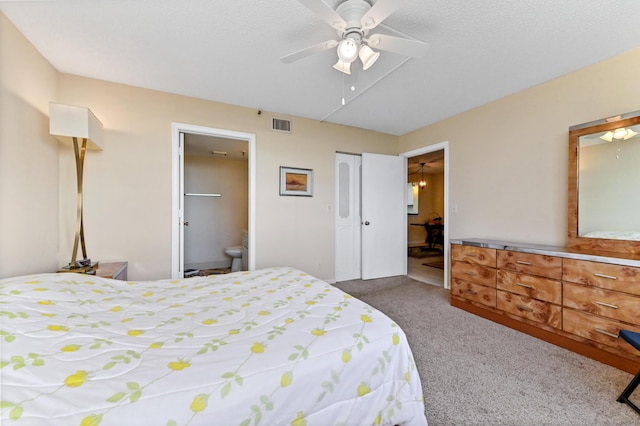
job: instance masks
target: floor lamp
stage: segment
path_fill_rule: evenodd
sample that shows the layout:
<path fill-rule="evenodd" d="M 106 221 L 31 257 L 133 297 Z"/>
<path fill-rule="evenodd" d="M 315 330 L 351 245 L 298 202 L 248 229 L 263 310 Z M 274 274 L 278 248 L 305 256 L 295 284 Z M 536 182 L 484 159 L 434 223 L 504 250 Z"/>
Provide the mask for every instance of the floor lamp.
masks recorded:
<path fill-rule="evenodd" d="M 85 244 L 83 220 L 83 178 L 85 153 L 86 149 L 102 150 L 102 124 L 88 108 L 50 102 L 50 134 L 66 144 L 70 144 L 74 147 L 77 184 L 77 212 L 74 245 L 70 263 L 60 268 L 57 272 L 70 272 L 94 274 L 98 266 L 98 262 L 93 262 L 88 258 Z M 78 247 L 82 249 L 82 259 L 78 259 Z"/>

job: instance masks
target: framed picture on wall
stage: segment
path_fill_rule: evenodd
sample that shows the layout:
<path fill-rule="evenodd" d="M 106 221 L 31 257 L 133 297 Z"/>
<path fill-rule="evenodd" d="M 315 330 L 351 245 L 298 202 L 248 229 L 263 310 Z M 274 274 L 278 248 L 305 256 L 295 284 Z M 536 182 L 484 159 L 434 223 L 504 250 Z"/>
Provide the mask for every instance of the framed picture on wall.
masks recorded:
<path fill-rule="evenodd" d="M 312 196 L 313 184 L 313 169 L 304 169 L 280 166 L 280 196 Z"/>

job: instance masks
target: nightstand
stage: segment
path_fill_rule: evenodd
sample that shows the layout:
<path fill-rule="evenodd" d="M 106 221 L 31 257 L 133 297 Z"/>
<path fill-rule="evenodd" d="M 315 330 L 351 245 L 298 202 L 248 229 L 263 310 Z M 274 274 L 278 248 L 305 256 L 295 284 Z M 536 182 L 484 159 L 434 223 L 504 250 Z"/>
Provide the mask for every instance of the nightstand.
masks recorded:
<path fill-rule="evenodd" d="M 96 276 L 100 276 L 100 277 L 126 281 L 127 279 L 127 274 L 128 262 L 113 262 L 99 263 L 98 269 L 96 271 Z"/>

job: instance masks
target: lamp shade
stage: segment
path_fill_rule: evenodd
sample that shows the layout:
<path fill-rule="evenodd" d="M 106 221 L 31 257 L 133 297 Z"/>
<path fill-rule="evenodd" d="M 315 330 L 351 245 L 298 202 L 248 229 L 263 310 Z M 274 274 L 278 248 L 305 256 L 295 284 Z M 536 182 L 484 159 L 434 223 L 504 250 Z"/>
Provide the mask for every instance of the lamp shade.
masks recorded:
<path fill-rule="evenodd" d="M 359 57 L 362 62 L 363 66 L 363 70 L 366 70 L 372 66 L 377 60 L 381 53 L 373 51 L 370 47 L 366 45 L 362 45 L 359 52 Z"/>
<path fill-rule="evenodd" d="M 50 134 L 56 136 L 56 138 L 65 143 L 72 144 L 72 137 L 87 139 L 87 149 L 103 150 L 103 125 L 89 109 L 85 107 L 74 106 L 51 102 L 49 103 L 50 122 Z"/>
<path fill-rule="evenodd" d="M 335 69 L 347 74 L 351 75 L 350 66 L 352 64 L 343 62 L 340 58 L 333 66 Z"/>

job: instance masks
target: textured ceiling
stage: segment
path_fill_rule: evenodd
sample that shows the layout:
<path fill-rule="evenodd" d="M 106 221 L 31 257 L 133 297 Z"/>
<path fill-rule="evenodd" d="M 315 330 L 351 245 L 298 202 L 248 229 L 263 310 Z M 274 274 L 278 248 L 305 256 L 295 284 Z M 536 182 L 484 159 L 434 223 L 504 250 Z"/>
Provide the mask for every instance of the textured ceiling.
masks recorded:
<path fill-rule="evenodd" d="M 432 45 L 424 58 L 408 59 L 385 51 L 373 67 L 358 74 L 356 80 L 343 79 L 343 74 L 331 68 L 337 57 L 333 49 L 288 65 L 278 59 L 292 52 L 336 37 L 335 31 L 296 0 L 243 0 L 239 1 L 181 0 L 0 1 L 0 9 L 53 65 L 62 72 L 269 111 L 338 123 L 396 135 L 405 133 L 640 46 L 640 0 L 481 0 L 398 0 L 399 7 L 383 24 Z M 324 0 L 334 8 L 340 1 Z M 343 91 L 347 103 L 342 106 Z"/>

